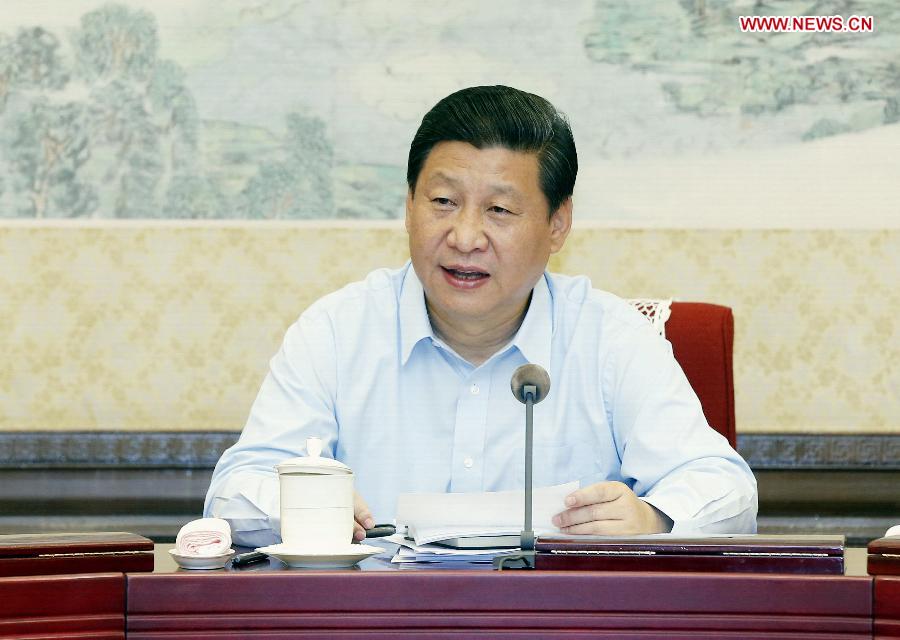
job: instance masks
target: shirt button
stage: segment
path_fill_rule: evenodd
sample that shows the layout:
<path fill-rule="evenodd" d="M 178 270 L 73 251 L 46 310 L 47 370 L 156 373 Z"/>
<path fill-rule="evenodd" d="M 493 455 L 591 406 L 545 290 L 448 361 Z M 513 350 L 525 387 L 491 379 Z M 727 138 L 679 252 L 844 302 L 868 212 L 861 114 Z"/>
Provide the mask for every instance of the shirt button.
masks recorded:
<path fill-rule="evenodd" d="M 477 384 L 472 384 L 470 388 L 470 391 L 472 395 L 477 395 L 481 392 Z"/>
<path fill-rule="evenodd" d="M 472 458 L 468 457 L 464 459 L 463 463 L 466 468 L 470 468 L 473 466 L 474 462 Z"/>

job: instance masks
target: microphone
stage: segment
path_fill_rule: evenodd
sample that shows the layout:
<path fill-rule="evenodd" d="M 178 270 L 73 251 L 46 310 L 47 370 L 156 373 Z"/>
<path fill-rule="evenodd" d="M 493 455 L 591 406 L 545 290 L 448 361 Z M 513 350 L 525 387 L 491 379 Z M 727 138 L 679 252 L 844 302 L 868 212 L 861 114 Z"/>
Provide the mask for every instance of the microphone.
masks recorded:
<path fill-rule="evenodd" d="M 524 404 L 526 400 L 525 396 L 526 386 L 532 386 L 533 400 L 535 404 L 543 400 L 549 392 L 550 386 L 550 377 L 546 370 L 541 366 L 534 364 L 528 364 L 518 367 L 511 377 L 510 385 L 514 397 Z"/>
<path fill-rule="evenodd" d="M 532 523 L 532 489 L 533 429 L 533 405 L 543 400 L 550 391 L 550 377 L 546 370 L 535 364 L 525 364 L 516 369 L 511 378 L 510 385 L 512 393 L 516 399 L 526 405 L 525 471 L 525 519 L 524 528 L 520 535 L 521 552 L 517 554 L 497 557 L 494 563 L 496 569 L 501 570 L 509 563 L 509 568 L 524 569 L 533 569 L 535 565 L 535 539 Z"/>

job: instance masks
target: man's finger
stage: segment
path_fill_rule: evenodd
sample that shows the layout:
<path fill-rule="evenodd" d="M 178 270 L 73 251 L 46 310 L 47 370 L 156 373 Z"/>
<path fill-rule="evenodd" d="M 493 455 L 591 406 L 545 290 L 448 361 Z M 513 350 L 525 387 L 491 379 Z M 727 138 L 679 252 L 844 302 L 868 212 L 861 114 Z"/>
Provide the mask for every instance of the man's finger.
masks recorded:
<path fill-rule="evenodd" d="M 360 495 L 354 491 L 354 529 L 353 538 L 358 541 L 365 540 L 366 529 L 373 527 L 375 523 L 368 506 Z"/>
<path fill-rule="evenodd" d="M 604 520 L 602 521 L 595 521 L 579 524 L 573 526 L 562 528 L 561 532 L 565 534 L 570 534 L 607 535 L 627 535 L 627 530 L 626 523 L 621 520 Z"/>
<path fill-rule="evenodd" d="M 356 521 L 363 529 L 367 529 L 373 527 L 375 523 L 368 506 L 366 503 L 358 493 L 354 492 L 354 516 Z"/>
<path fill-rule="evenodd" d="M 618 498 L 627 487 L 622 483 L 613 481 L 605 481 L 603 482 L 595 483 L 577 490 L 565 498 L 565 505 L 569 508 L 612 501 Z"/>
<path fill-rule="evenodd" d="M 622 518 L 621 509 L 617 509 L 615 505 L 607 502 L 587 505 L 566 510 L 554 516 L 552 520 L 553 524 L 560 528 L 569 527 L 595 521 L 599 521 L 618 520 Z"/>

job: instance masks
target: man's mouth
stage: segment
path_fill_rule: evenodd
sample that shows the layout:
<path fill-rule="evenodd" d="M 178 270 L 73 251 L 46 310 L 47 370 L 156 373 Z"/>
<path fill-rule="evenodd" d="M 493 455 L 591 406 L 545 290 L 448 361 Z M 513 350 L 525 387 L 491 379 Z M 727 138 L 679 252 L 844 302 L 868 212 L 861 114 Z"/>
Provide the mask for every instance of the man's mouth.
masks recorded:
<path fill-rule="evenodd" d="M 458 269 L 442 267 L 445 271 L 454 277 L 463 280 L 468 280 L 472 281 L 489 277 L 487 273 L 475 270 L 463 269 Z"/>
<path fill-rule="evenodd" d="M 486 272 L 480 271 L 475 268 L 461 267 L 449 267 L 441 266 L 446 280 L 452 286 L 459 289 L 468 290 L 478 288 L 490 278 L 490 274 Z"/>

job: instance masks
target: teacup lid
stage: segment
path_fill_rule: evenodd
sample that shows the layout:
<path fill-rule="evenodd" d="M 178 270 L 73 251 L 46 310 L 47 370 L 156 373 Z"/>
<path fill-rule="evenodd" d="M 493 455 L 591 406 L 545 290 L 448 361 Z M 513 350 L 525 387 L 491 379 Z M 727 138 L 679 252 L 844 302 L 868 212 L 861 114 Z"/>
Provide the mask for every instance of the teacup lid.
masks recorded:
<path fill-rule="evenodd" d="M 346 465 L 334 459 L 321 456 L 322 446 L 322 440 L 317 437 L 308 437 L 307 442 L 307 451 L 308 455 L 292 458 L 279 463 L 275 468 L 279 474 L 289 474 L 293 473 L 304 474 L 313 474 L 334 475 L 351 474 L 352 470 Z"/>

